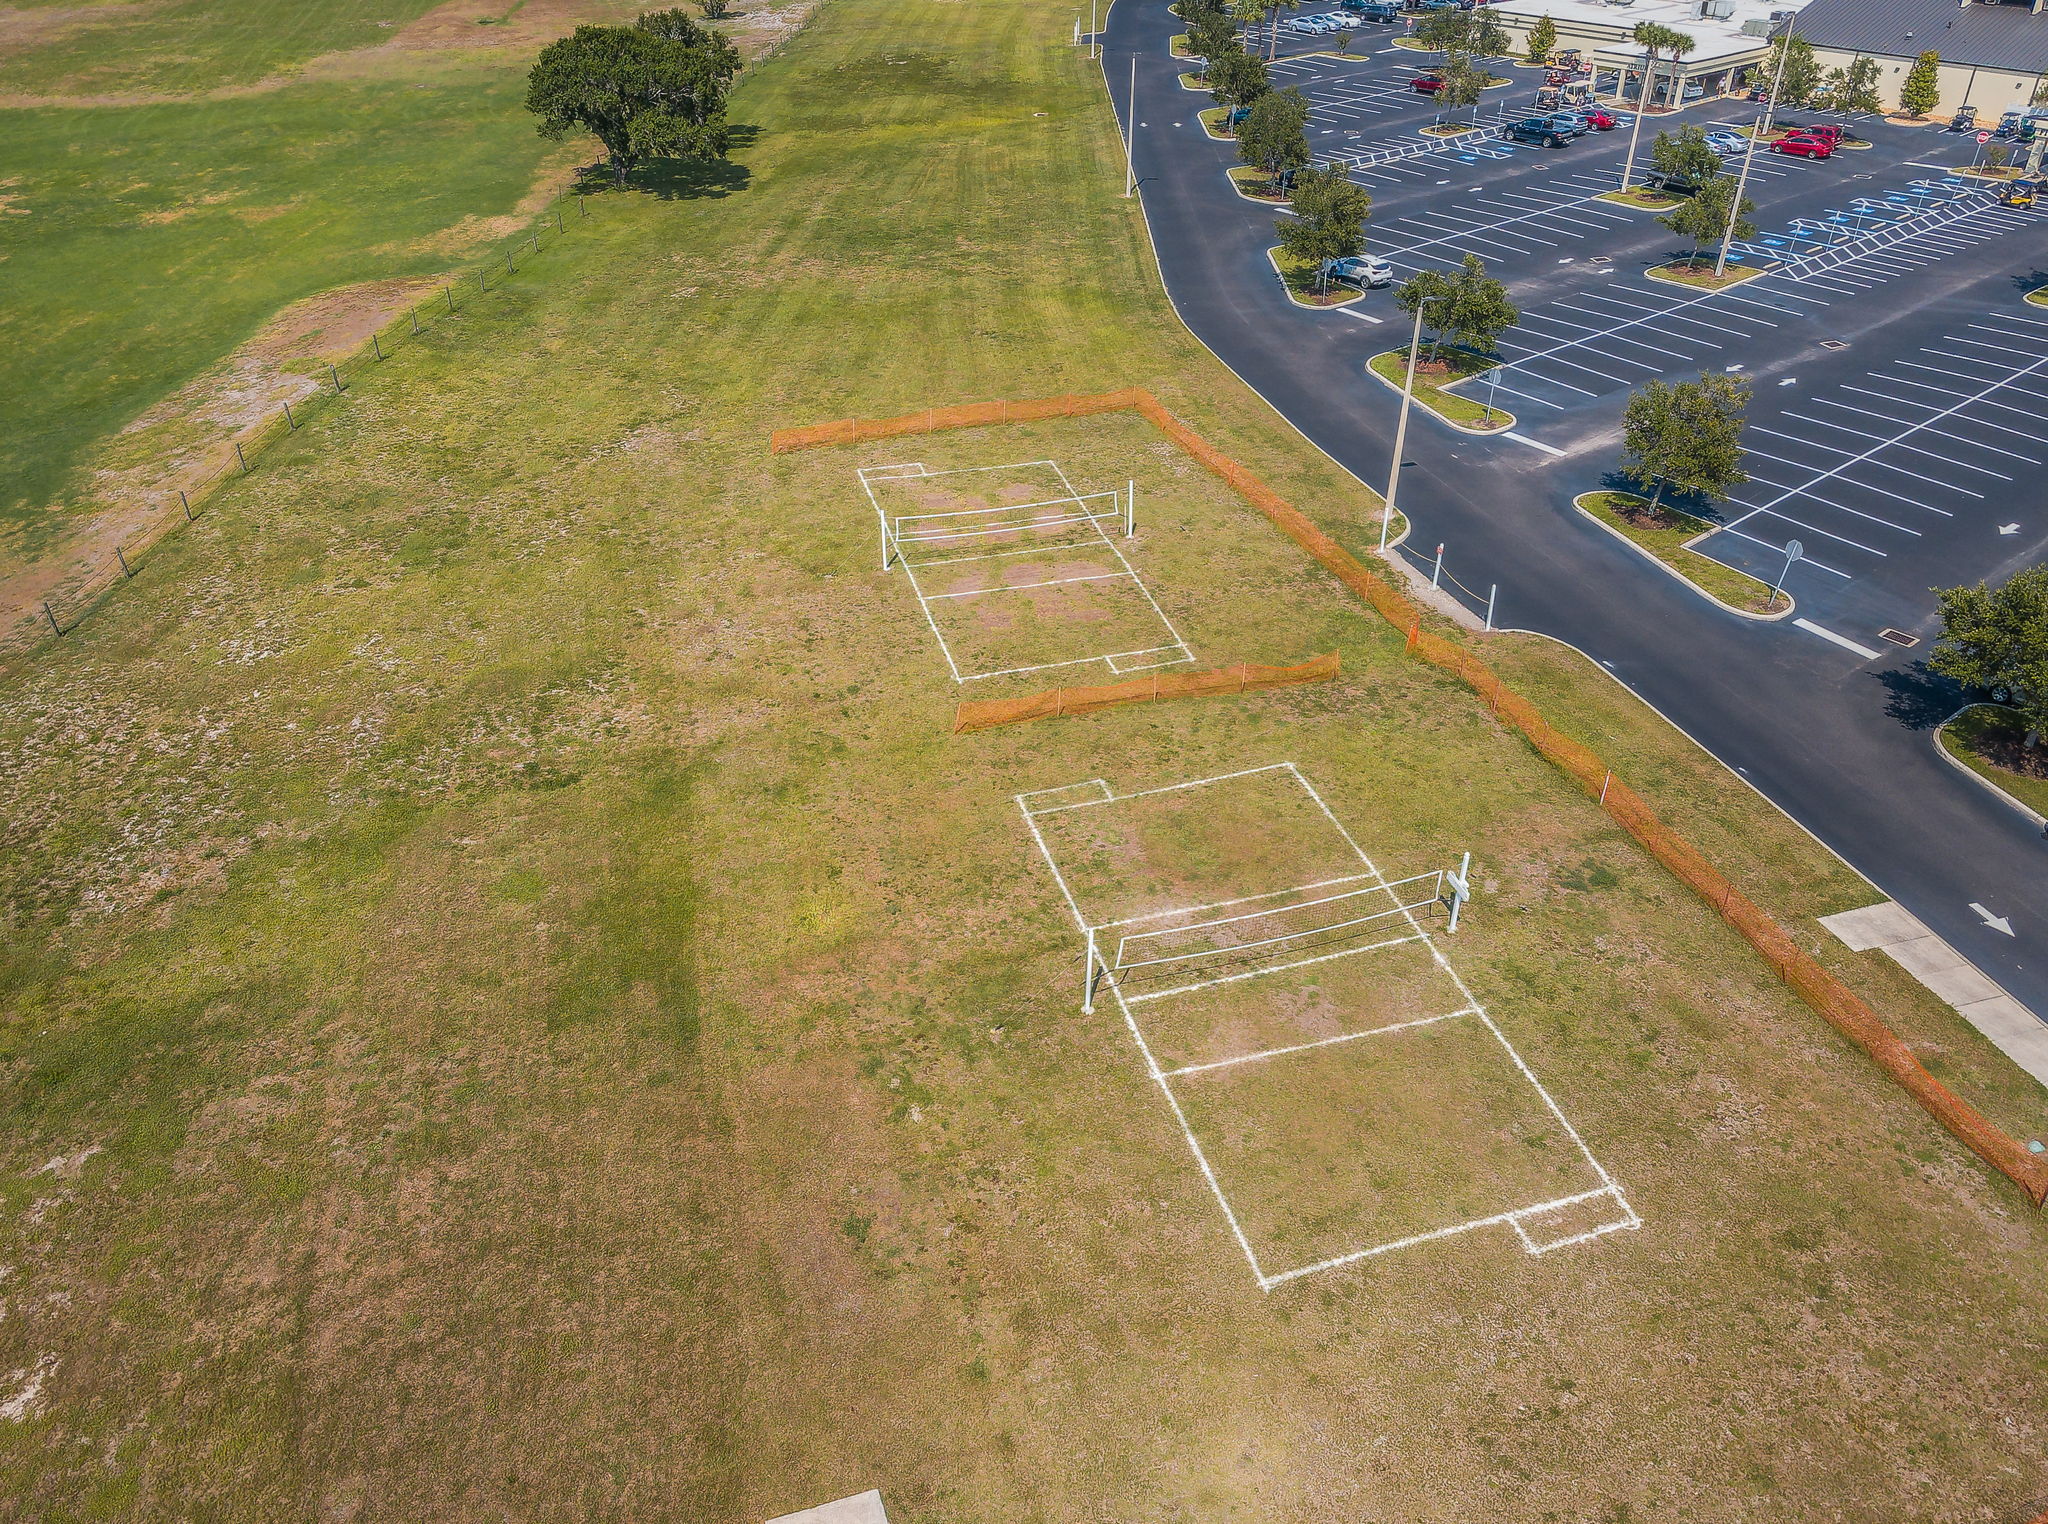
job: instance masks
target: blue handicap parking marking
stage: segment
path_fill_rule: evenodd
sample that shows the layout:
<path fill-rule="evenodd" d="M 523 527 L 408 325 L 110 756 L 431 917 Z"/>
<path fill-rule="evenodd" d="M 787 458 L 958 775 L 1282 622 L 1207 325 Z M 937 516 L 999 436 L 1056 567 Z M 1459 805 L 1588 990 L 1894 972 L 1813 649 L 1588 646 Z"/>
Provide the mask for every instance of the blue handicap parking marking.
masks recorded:
<path fill-rule="evenodd" d="M 1787 240 L 1782 238 L 1766 237 L 1762 241 L 1767 247 L 1782 247 L 1786 246 Z"/>

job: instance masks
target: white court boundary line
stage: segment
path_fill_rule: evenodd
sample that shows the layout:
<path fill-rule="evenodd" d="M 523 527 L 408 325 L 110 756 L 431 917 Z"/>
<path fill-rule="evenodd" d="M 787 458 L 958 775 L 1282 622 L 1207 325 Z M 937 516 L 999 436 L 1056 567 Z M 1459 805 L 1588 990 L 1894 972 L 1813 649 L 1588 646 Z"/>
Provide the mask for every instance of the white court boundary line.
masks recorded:
<path fill-rule="evenodd" d="M 1122 570 L 1096 575 L 1057 578 L 1030 584 L 1001 584 L 954 593 L 926 593 L 917 575 L 918 565 L 935 566 L 1029 554 L 1054 555 L 1060 551 L 1032 545 L 915 564 L 898 552 L 893 559 L 903 570 L 952 678 L 958 684 L 1100 662 L 1116 675 L 1194 662 L 1193 652 L 1113 538 L 1103 529 L 1103 516 L 1088 510 L 1088 498 L 1118 497 L 1117 492 L 1079 494 L 1056 461 L 1049 459 L 934 471 L 918 461 L 858 468 L 857 476 L 878 518 L 886 571 L 892 552 L 902 543 L 915 543 L 917 536 L 899 538 L 895 530 L 902 519 L 937 518 L 938 514 L 891 516 L 875 494 L 874 482 L 1036 468 L 1050 469 L 1066 496 L 1041 502 L 960 511 L 958 516 L 1057 507 L 1071 503 L 1078 511 L 1052 523 L 1055 528 L 1086 522 Z M 1170 639 L 1166 644 L 982 672 L 963 673 L 933 613 L 934 603 L 1084 582 L 1129 580 Z M 1048 525 L 1023 522 L 1012 527 L 1021 531 Z"/>
<path fill-rule="evenodd" d="M 1462 996 L 1465 1006 L 1450 1012 L 1362 1032 L 1171 1070 L 1162 1069 L 1119 986 L 1112 979 L 1108 987 L 1151 1079 L 1157 1085 L 1260 1290 L 1268 1293 L 1281 1284 L 1395 1251 L 1492 1226 L 1509 1225 L 1531 1255 L 1590 1241 L 1609 1232 L 1639 1229 L 1643 1223 L 1615 1181 L 1409 908 L 1402 911 L 1412 933 L 1400 942 L 1419 941 Z M 1343 1253 L 1303 1266 L 1269 1273 L 1261 1264 L 1171 1085 L 1174 1077 L 1238 1063 L 1250 1062 L 1467 1016 L 1476 1017 L 1500 1045 L 1599 1181 L 1597 1188 Z M 1392 892 L 1390 884 L 1294 762 L 1286 761 L 1118 795 L 1103 778 L 1016 794 L 1014 801 L 1077 927 L 1088 937 L 1093 931 L 1039 826 L 1039 817 L 1220 783 L 1269 772 L 1286 772 L 1303 790 L 1365 869 L 1365 876 Z M 1564 1239 L 1538 1244 L 1523 1227 L 1522 1220 L 1599 1198 L 1609 1198 L 1623 1213 L 1622 1219 Z M 1030 801 L 1040 797 L 1074 795 L 1085 789 L 1094 795 L 1035 809 Z M 1230 982 L 1253 975 L 1235 975 L 1208 983 Z M 1274 897 L 1285 890 L 1245 899 Z"/>

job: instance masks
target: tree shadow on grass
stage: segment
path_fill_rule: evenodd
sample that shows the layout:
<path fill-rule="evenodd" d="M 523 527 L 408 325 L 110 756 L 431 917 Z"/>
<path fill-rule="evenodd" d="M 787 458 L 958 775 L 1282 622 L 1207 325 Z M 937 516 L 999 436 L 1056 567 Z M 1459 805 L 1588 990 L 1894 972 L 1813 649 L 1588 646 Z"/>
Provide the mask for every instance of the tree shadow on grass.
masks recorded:
<path fill-rule="evenodd" d="M 630 171 L 624 190 L 643 192 L 665 200 L 719 199 L 751 188 L 751 169 L 731 159 L 660 158 L 645 161 Z M 598 161 L 579 170 L 575 189 L 581 194 L 594 194 L 617 191 L 608 162 Z M 729 128 L 731 151 L 742 152 L 758 142 L 762 129 L 750 124 L 738 124 Z"/>
<path fill-rule="evenodd" d="M 1875 678 L 1890 693 L 1885 707 L 1888 715 L 1911 730 L 1931 730 L 1961 707 L 1967 696 L 1961 686 L 1930 671 L 1924 662 L 1916 661 L 1907 666 L 1876 673 Z"/>

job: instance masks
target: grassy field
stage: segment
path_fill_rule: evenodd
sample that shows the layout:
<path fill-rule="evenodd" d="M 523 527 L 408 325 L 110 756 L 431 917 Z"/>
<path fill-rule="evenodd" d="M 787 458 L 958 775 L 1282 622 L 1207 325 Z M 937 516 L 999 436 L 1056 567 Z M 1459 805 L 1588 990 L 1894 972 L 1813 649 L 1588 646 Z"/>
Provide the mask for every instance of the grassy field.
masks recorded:
<path fill-rule="evenodd" d="M 1374 499 L 1291 432 L 1176 328 L 1153 276 L 1100 91 L 1050 0 L 840 0 L 741 87 L 745 188 L 717 200 L 603 195 L 589 227 L 322 413 L 66 640 L 0 676 L 5 905 L 0 1246 L 0 1493 L 31 1518 L 754 1520 L 878 1485 L 899 1524 L 1037 1520 L 2012 1520 L 2048 1488 L 2047 1225 L 1886 1084 L 1588 801 L 1207 475 L 1132 417 L 988 429 L 771 458 L 768 427 L 952 401 L 1145 384 L 1356 550 L 1372 543 Z M 1643 1216 L 1643 1229 L 1532 1258 L 1497 1228 L 1259 1291 L 1116 1015 L 1079 1013 L 1079 941 L 1011 796 L 1099 777 L 1126 791 L 1291 760 L 1390 873 L 1475 853 L 1477 897 L 1448 954 Z M 1340 682 L 949 737 L 952 684 L 901 573 L 882 574 L 857 466 L 917 460 L 937 469 L 1053 458 L 1085 489 L 1137 480 L 1142 522 L 1126 553 L 1204 666 L 1343 651 Z M 1579 658 L 1529 638 L 1490 641 L 1486 655 L 1615 763 L 1896 1020 L 1925 1058 L 2007 1126 L 2041 1135 L 2041 1093 L 1881 959 L 1827 950 L 1810 917 L 1869 901 L 1869 888 Z M 1355 1159 L 1269 1147 L 1366 1103 L 1428 1145 L 1427 1084 L 1468 1105 L 1450 1061 L 1389 1090 L 1322 1060 L 1221 1128 L 1262 1232 L 1341 1242 L 1385 1187 Z"/>
<path fill-rule="evenodd" d="M 1511 428 L 1516 417 L 1506 409 L 1445 388 L 1481 376 L 1500 361 L 1452 349 L 1437 363 L 1425 357 L 1418 363 L 1413 402 L 1452 422 L 1472 430 Z M 1374 373 L 1398 392 L 1406 383 L 1407 355 L 1405 351 L 1389 351 L 1375 356 L 1368 362 Z"/>

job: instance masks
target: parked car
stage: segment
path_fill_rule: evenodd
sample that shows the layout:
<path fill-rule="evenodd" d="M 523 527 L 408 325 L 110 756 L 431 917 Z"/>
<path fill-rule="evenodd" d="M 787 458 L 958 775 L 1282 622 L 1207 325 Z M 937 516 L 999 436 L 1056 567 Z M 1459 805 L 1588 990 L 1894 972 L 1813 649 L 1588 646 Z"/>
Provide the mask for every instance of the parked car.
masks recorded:
<path fill-rule="evenodd" d="M 1504 124 L 1500 130 L 1502 138 L 1507 140 L 1528 142 L 1551 148 L 1561 148 L 1568 139 L 1569 134 L 1559 131 L 1549 117 L 1531 117 Z"/>
<path fill-rule="evenodd" d="M 1391 286 L 1395 278 L 1393 267 L 1384 260 L 1375 256 L 1367 255 L 1330 261 L 1322 269 L 1329 278 L 1366 289 L 1376 289 Z"/>
<path fill-rule="evenodd" d="M 1552 124 L 1555 131 L 1568 138 L 1583 136 L 1589 129 L 1588 119 L 1580 113 L 1572 112 L 1557 112 L 1549 115 L 1546 120 Z"/>
<path fill-rule="evenodd" d="M 1294 32 L 1304 34 L 1316 34 L 1322 29 L 1309 17 L 1294 17 L 1283 23 L 1287 29 Z"/>
<path fill-rule="evenodd" d="M 1612 131 L 1620 125 L 1619 119 L 1598 106 L 1580 110 L 1579 114 L 1590 128 L 1596 131 Z"/>
<path fill-rule="evenodd" d="M 1335 12 L 1323 13 L 1320 19 L 1327 23 L 1327 29 L 1334 32 L 1348 31 L 1356 24 L 1356 18 L 1347 12 Z"/>
<path fill-rule="evenodd" d="M 1770 145 L 1772 151 L 1780 154 L 1811 159 L 1825 159 L 1831 157 L 1835 150 L 1833 142 L 1825 138 L 1806 134 L 1799 134 L 1778 139 Z"/>
<path fill-rule="evenodd" d="M 1445 82 L 1440 76 L 1424 75 L 1411 79 L 1410 88 L 1416 92 L 1432 96 L 1442 90 Z"/>
<path fill-rule="evenodd" d="M 1379 0 L 1345 0 L 1346 6 L 1358 20 L 1382 23 L 1393 23 L 1399 20 L 1401 13 L 1399 4 L 1383 3 Z"/>
<path fill-rule="evenodd" d="M 1691 177 L 1679 172 L 1670 172 L 1652 169 L 1645 177 L 1644 184 L 1651 189 L 1674 195 L 1691 195 L 1700 188 L 1699 183 Z"/>

